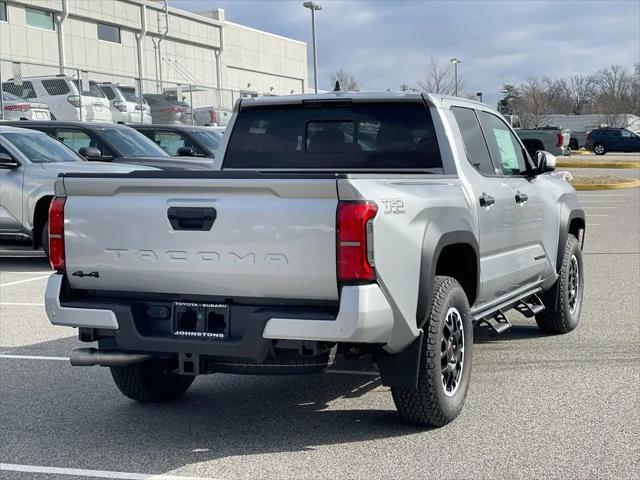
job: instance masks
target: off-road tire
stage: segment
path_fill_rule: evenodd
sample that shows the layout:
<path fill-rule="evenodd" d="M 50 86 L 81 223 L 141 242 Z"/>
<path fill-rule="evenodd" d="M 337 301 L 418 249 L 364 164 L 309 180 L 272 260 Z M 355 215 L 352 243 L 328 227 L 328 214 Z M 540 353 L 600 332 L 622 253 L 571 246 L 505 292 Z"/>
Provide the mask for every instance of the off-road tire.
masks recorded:
<path fill-rule="evenodd" d="M 545 305 L 545 310 L 536 316 L 536 321 L 540 329 L 545 332 L 559 334 L 568 333 L 578 326 L 583 297 L 584 281 L 584 272 L 581 248 L 578 240 L 574 235 L 569 234 L 565 243 L 561 266 L 556 285 L 545 294 L 543 301 Z M 572 282 L 570 275 L 573 257 L 577 263 L 578 271 L 578 280 L 576 292 L 576 307 L 572 309 L 570 303 L 570 297 Z"/>
<path fill-rule="evenodd" d="M 607 153 L 607 149 L 605 145 L 601 143 L 596 143 L 595 145 L 594 143 L 593 150 L 594 154 L 599 155 L 603 155 Z"/>
<path fill-rule="evenodd" d="M 158 403 L 176 400 L 186 392 L 194 380 L 196 376 L 179 375 L 172 372 L 169 364 L 157 361 L 149 361 L 121 367 L 110 367 L 112 376 L 117 387 L 127 397 L 143 403 Z"/>
<path fill-rule="evenodd" d="M 50 222 L 46 221 L 42 229 L 40 242 L 41 240 L 41 246 L 47 258 L 49 257 L 49 223 Z"/>
<path fill-rule="evenodd" d="M 436 276 L 432 294 L 432 306 L 423 327 L 424 333 L 419 370 L 418 386 L 414 389 L 410 388 L 391 387 L 392 395 L 397 409 L 401 417 L 410 423 L 438 427 L 446 425 L 457 417 L 461 411 L 466 398 L 471 376 L 473 341 L 471 314 L 467 296 L 456 279 L 445 276 Z M 452 306 L 459 312 L 463 327 L 464 351 L 463 355 L 464 361 L 457 390 L 450 396 L 446 395 L 441 371 L 443 331 L 447 315 Z"/>

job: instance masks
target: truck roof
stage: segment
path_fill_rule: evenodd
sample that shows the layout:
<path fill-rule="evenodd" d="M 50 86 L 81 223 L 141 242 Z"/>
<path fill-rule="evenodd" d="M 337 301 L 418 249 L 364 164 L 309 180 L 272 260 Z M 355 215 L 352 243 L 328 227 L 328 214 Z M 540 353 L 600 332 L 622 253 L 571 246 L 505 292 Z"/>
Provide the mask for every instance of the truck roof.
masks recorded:
<path fill-rule="evenodd" d="M 425 100 L 426 102 L 435 106 L 440 106 L 442 101 L 447 100 L 453 100 L 459 103 L 487 107 L 487 104 L 464 98 L 439 94 L 419 93 L 387 92 L 330 92 L 319 94 L 304 94 L 280 96 L 267 96 L 251 98 L 243 98 L 236 104 L 236 108 L 243 108 L 255 106 L 280 105 L 291 105 L 300 104 L 304 102 L 337 102 L 341 101 L 364 102 L 409 101 L 414 101 Z"/>

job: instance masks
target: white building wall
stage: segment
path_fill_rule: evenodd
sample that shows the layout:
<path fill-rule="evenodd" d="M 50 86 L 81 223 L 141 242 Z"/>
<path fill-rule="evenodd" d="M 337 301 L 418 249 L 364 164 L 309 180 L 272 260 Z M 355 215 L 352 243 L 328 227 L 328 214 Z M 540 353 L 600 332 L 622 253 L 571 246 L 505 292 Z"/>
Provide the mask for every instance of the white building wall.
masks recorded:
<path fill-rule="evenodd" d="M 160 50 L 162 59 L 158 60 L 156 47 L 166 24 L 161 3 L 142 0 L 68 0 L 69 14 L 63 25 L 66 68 L 88 70 L 92 78 L 132 84 L 138 76 L 136 33 L 142 28 L 141 5 L 146 4 L 147 36 L 143 42 L 144 84 L 145 91 L 159 92 L 160 84 L 165 89 L 181 84 L 184 91 L 190 83 L 196 91 L 193 99 L 199 103 L 215 103 L 220 96 L 218 88 L 234 90 L 223 95 L 229 104 L 244 92 L 255 94 L 285 94 L 303 92 L 307 82 L 307 56 L 305 43 L 224 21 L 224 10 L 214 10 L 201 15 L 170 8 L 168 36 L 161 42 Z M 0 58 L 49 65 L 41 74 L 52 74 L 59 65 L 58 33 L 26 26 L 25 7 L 31 6 L 61 14 L 63 6 L 62 0 L 2 0 L 7 2 L 8 23 L 0 22 Z M 120 27 L 121 43 L 108 42 L 98 39 L 97 22 Z M 221 58 L 222 72 L 218 75 L 216 57 L 217 51 L 222 51 Z M 25 67 L 25 75 L 37 74 Z M 161 69 L 162 79 L 157 78 Z"/>

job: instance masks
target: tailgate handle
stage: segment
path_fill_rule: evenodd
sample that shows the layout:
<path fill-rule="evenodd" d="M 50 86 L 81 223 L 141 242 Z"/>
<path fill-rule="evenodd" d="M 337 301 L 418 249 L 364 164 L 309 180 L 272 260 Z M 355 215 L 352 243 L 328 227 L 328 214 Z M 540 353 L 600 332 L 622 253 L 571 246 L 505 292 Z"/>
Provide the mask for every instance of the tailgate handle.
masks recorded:
<path fill-rule="evenodd" d="M 216 211 L 214 208 L 194 207 L 170 207 L 167 212 L 167 217 L 174 231 L 175 230 L 204 231 L 210 231 L 213 224 L 216 218 Z"/>

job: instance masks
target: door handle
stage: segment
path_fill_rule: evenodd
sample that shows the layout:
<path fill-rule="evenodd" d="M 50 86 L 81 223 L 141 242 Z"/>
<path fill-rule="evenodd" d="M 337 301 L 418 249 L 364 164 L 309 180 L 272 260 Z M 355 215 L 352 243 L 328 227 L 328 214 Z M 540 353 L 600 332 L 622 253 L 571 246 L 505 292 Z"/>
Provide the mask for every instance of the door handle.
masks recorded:
<path fill-rule="evenodd" d="M 495 198 L 483 192 L 483 193 L 479 198 L 479 200 L 480 206 L 485 207 L 491 206 L 491 205 L 495 204 Z"/>
<path fill-rule="evenodd" d="M 213 224 L 216 218 L 216 211 L 214 208 L 192 207 L 170 207 L 167 212 L 167 217 L 171 225 L 174 230 L 206 231 L 210 231 Z"/>
<path fill-rule="evenodd" d="M 519 191 L 517 193 L 516 191 L 515 197 L 516 203 L 520 204 L 525 202 L 528 200 L 528 196 L 525 194 Z"/>

